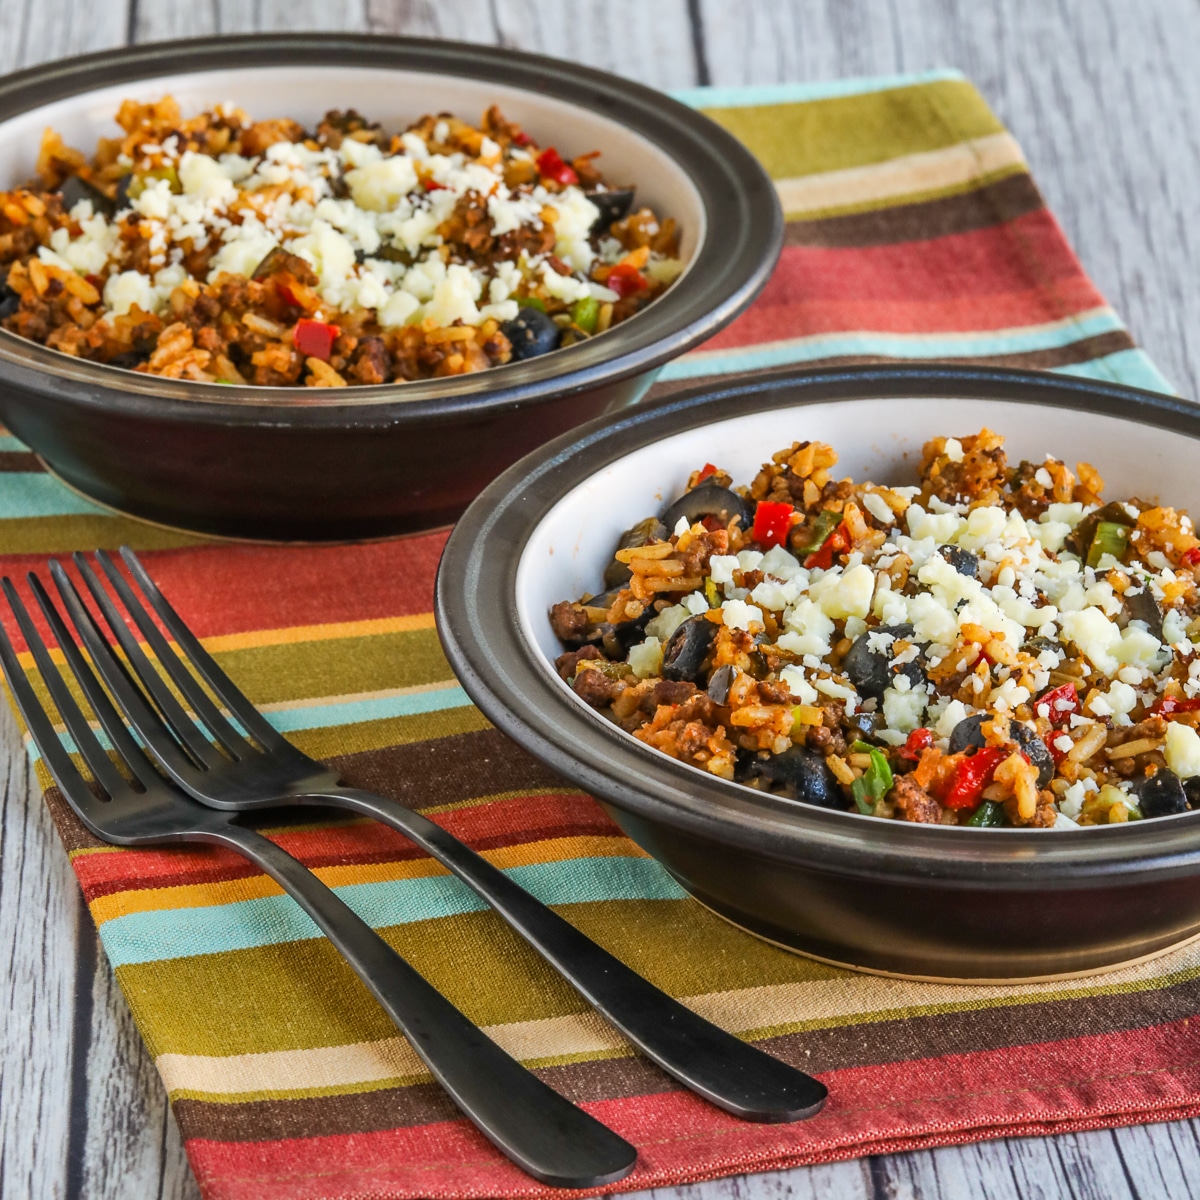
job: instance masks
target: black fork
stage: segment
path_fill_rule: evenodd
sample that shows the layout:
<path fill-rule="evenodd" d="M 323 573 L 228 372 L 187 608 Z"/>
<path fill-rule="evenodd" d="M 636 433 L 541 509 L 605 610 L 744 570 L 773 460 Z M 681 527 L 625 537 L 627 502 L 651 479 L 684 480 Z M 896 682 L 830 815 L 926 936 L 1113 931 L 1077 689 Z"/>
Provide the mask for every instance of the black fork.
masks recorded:
<path fill-rule="evenodd" d="M 260 833 L 235 823 L 234 814 L 199 805 L 162 777 L 138 746 L 76 644 L 39 580 L 31 574 L 29 583 L 71 671 L 96 718 L 137 785 L 128 782 L 106 752 L 68 686 L 9 579 L 2 579 L 4 593 L 65 727 L 106 798 L 97 798 L 60 740 L 54 722 L 37 697 L 5 631 L 0 626 L 0 665 L 31 735 L 62 794 L 78 817 L 98 838 L 119 845 L 201 842 L 222 845 L 244 856 L 268 874 L 295 899 L 342 954 L 464 1114 L 511 1160 L 544 1184 L 574 1188 L 599 1186 L 623 1178 L 636 1163 L 636 1151 L 630 1144 L 552 1090 L 501 1049 L 410 966 L 382 938 L 308 869 Z"/>
<path fill-rule="evenodd" d="M 339 806 L 384 822 L 405 835 L 469 886 L 638 1048 L 686 1087 L 742 1119 L 765 1122 L 795 1121 L 815 1114 L 828 1094 L 818 1081 L 711 1024 L 630 969 L 437 824 L 394 801 L 361 790 L 340 788 L 337 774 L 300 752 L 269 724 L 215 662 L 164 597 L 132 551 L 122 547 L 123 561 L 179 649 L 173 649 L 109 554 L 97 550 L 96 557 L 115 592 L 191 712 L 187 711 L 138 643 L 84 555 L 72 558 L 127 660 L 161 714 L 154 713 L 113 652 L 62 567 L 54 561 L 49 567 L 74 623 L 106 685 L 161 767 L 192 797 L 215 808 L 237 811 L 293 804 Z M 236 729 L 187 667 L 188 662 L 240 726 Z"/>

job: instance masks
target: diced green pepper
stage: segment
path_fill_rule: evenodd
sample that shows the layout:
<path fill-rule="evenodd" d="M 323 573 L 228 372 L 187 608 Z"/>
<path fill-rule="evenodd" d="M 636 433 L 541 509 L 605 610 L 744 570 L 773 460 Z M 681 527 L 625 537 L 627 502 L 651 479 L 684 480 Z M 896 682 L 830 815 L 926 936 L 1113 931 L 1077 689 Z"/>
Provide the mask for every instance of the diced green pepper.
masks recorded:
<path fill-rule="evenodd" d="M 805 546 L 799 548 L 798 553 L 802 555 L 816 552 L 821 548 L 842 520 L 842 514 L 835 511 L 826 509 L 818 513 L 811 529 L 809 541 Z"/>
<path fill-rule="evenodd" d="M 127 195 L 132 199 L 136 199 L 142 193 L 149 182 L 160 180 L 168 181 L 172 194 L 181 194 L 182 187 L 176 168 L 172 166 L 162 166 L 143 172 L 135 173 L 130 181 Z"/>
<path fill-rule="evenodd" d="M 984 801 L 972 814 L 967 822 L 968 825 L 978 827 L 993 827 L 1006 823 L 1003 805 L 993 801 Z"/>
<path fill-rule="evenodd" d="M 856 741 L 851 748 L 856 753 L 869 753 L 871 760 L 871 765 L 851 786 L 852 795 L 860 812 L 866 815 L 873 814 L 877 802 L 885 797 L 893 785 L 893 776 L 887 759 L 880 750 L 861 741 Z"/>
<path fill-rule="evenodd" d="M 704 585 L 704 593 L 710 608 L 716 608 L 721 602 L 721 597 L 718 590 L 718 586 L 712 578 L 706 578 Z"/>
<path fill-rule="evenodd" d="M 519 307 L 528 307 L 537 309 L 544 312 L 546 311 L 546 307 L 545 303 L 541 298 L 532 296 L 518 296 L 514 298 Z"/>
<path fill-rule="evenodd" d="M 600 301 L 592 297 L 584 297 L 574 303 L 571 312 L 571 318 L 574 325 L 587 334 L 594 334 L 598 323 L 600 308 Z"/>
<path fill-rule="evenodd" d="M 1118 561 L 1122 559 L 1128 547 L 1130 530 L 1129 526 L 1114 522 L 1100 521 L 1097 526 L 1087 557 L 1087 566 L 1095 568 L 1104 554 L 1109 554 Z"/>

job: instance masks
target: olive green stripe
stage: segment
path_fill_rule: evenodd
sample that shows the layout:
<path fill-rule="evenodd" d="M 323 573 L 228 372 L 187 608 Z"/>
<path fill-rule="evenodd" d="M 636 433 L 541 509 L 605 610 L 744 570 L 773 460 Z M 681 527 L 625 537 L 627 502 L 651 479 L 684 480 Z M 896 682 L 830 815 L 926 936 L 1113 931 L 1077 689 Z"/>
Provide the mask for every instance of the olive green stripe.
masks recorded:
<path fill-rule="evenodd" d="M 113 550 L 126 544 L 139 551 L 176 548 L 211 543 L 211 539 L 162 528 L 121 517 L 98 515 L 69 515 L 5 520 L 0 516 L 0 554 L 65 554 L 80 549 L 103 548 Z"/>
<path fill-rule="evenodd" d="M 228 1055 L 356 1043 L 394 1037 L 395 1029 L 329 943 L 315 939 L 208 955 L 121 966 L 116 972 L 153 1054 Z M 580 929 L 659 986 L 679 996 L 772 984 L 836 978 L 840 972 L 751 939 L 690 901 L 598 901 L 560 909 Z M 578 995 L 491 911 L 481 911 L 393 927 L 382 934 L 419 971 L 479 1025 L 495 1025 L 563 1016 L 584 1010 Z M 188 1020 L 179 1020 L 184 996 Z"/>
<path fill-rule="evenodd" d="M 966 81 L 944 80 L 862 95 L 758 107 L 705 109 L 706 114 L 740 139 L 760 161 L 772 177 L 781 179 L 872 164 L 906 155 L 944 148 L 959 142 L 1005 131 L 977 90 Z"/>
<path fill-rule="evenodd" d="M 444 656 L 435 630 L 431 628 L 338 639 L 251 647 L 215 653 L 214 657 L 250 700 L 257 705 L 274 704 L 297 700 L 351 695 L 453 680 L 452 672 Z"/>

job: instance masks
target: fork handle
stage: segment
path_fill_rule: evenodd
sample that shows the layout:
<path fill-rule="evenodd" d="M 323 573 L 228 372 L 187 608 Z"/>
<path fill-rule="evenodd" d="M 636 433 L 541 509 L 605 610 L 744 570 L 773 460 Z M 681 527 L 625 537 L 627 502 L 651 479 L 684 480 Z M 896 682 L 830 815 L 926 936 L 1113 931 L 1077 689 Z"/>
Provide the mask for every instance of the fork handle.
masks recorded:
<path fill-rule="evenodd" d="M 341 806 L 386 823 L 409 838 L 467 884 L 638 1048 L 679 1082 L 711 1102 L 745 1120 L 775 1123 L 799 1120 L 814 1114 L 823 1106 L 828 1090 L 817 1080 L 715 1026 L 644 979 L 436 823 L 390 799 L 354 788 L 304 798 L 304 803 Z"/>
<path fill-rule="evenodd" d="M 598 1187 L 623 1178 L 636 1164 L 636 1148 L 549 1087 L 504 1051 L 443 996 L 311 871 L 267 838 L 253 830 L 232 823 L 204 838 L 230 847 L 253 862 L 290 894 L 328 937 L 406 1037 L 412 1047 L 461 1110 L 494 1145 L 531 1176 L 548 1185 L 573 1188 Z"/>

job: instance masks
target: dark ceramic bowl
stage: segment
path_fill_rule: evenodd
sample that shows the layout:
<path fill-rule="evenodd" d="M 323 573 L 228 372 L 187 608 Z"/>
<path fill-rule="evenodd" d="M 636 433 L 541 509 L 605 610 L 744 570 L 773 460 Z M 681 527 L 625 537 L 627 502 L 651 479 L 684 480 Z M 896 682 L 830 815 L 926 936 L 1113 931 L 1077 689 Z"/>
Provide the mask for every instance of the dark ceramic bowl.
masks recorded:
<path fill-rule="evenodd" d="M 859 968 L 924 977 L 982 980 L 1038 978 L 1088 972 L 1151 955 L 1200 933 L 1200 813 L 1070 832 L 932 827 L 819 809 L 726 782 L 660 754 L 627 735 L 580 701 L 552 670 L 559 647 L 546 619 L 551 603 L 595 590 L 620 532 L 678 495 L 695 466 L 712 460 L 746 482 L 773 450 L 803 438 L 830 442 L 841 456 L 838 470 L 857 478 L 911 483 L 923 441 L 936 434 L 973 433 L 985 425 L 1007 436 L 1010 459 L 1051 454 L 1093 462 L 1116 497 L 1138 494 L 1200 511 L 1200 409 L 1184 401 L 1114 385 L 1026 372 L 920 367 L 798 372 L 740 386 L 704 390 L 590 425 L 541 449 L 505 473 L 472 505 L 449 539 L 438 576 L 437 625 L 450 662 L 470 696 L 497 726 L 560 773 L 598 798 L 621 827 L 706 906 L 759 936 L 812 956 Z"/>
<path fill-rule="evenodd" d="M 321 33 L 211 39 L 124 48 L 23 71 L 0 80 L 0 182 L 31 177 L 42 132 L 48 125 L 85 150 L 117 130 L 111 119 L 122 99 L 175 95 L 186 112 L 230 98 L 258 117 L 289 115 L 312 125 L 327 109 L 355 107 L 393 129 L 432 111 L 451 110 L 475 120 L 494 101 L 542 142 L 577 152 L 599 148 L 608 179 L 637 184 L 639 198 L 682 224 L 686 275 L 651 308 L 599 338 L 528 362 L 449 380 L 336 390 L 236 387 L 167 380 L 79 361 L 0 331 L 0 418 L 68 483 L 101 503 L 159 522 L 219 534 L 272 539 L 343 539 L 391 534 L 448 523 L 500 471 L 549 438 L 641 396 L 663 364 L 716 332 L 748 304 L 770 275 L 782 242 L 782 217 L 769 177 L 739 142 L 701 115 L 639 84 L 580 66 L 500 48 L 421 40 Z"/>

